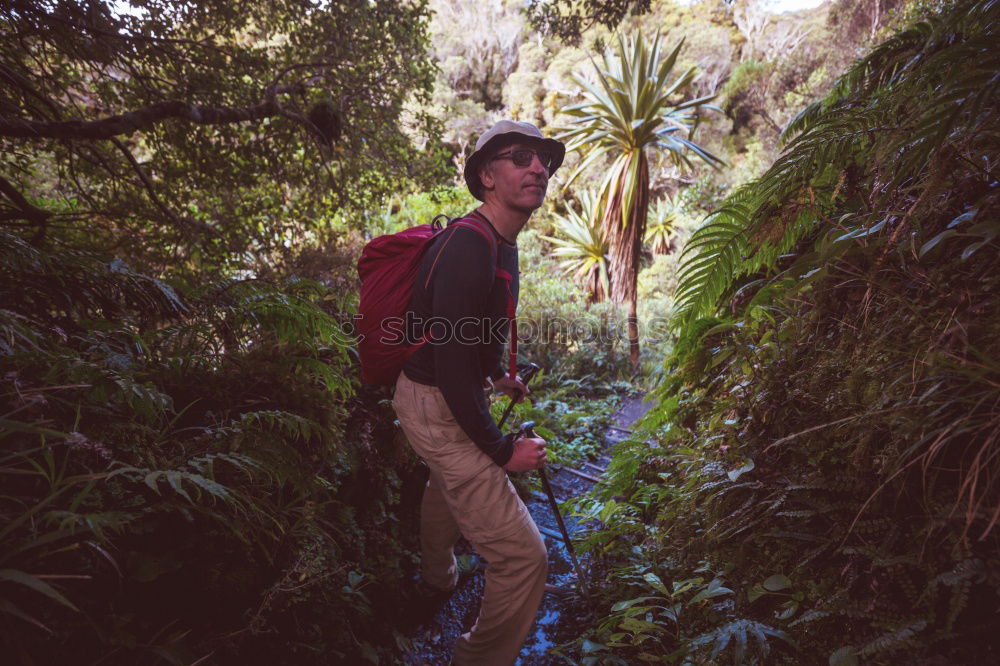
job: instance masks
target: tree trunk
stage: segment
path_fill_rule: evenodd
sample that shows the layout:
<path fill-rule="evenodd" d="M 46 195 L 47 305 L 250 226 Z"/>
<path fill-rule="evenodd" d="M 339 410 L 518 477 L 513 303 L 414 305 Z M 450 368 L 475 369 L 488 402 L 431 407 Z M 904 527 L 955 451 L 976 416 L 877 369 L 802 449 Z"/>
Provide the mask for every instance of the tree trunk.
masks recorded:
<path fill-rule="evenodd" d="M 609 248 L 609 264 L 612 301 L 618 305 L 629 303 L 628 326 L 629 352 L 633 371 L 639 369 L 639 345 L 637 319 L 637 280 L 642 240 L 644 236 L 647 216 L 649 193 L 649 181 L 648 162 L 644 151 L 638 150 L 632 154 L 632 159 L 640 159 L 637 187 L 630 211 L 623 211 L 625 179 L 630 167 L 626 164 L 617 182 L 612 184 L 613 189 L 602 224 Z"/>
<path fill-rule="evenodd" d="M 629 304 L 629 313 L 627 322 L 629 341 L 629 356 L 633 374 L 639 370 L 639 355 L 640 349 L 638 336 L 637 313 L 637 299 L 633 297 Z"/>

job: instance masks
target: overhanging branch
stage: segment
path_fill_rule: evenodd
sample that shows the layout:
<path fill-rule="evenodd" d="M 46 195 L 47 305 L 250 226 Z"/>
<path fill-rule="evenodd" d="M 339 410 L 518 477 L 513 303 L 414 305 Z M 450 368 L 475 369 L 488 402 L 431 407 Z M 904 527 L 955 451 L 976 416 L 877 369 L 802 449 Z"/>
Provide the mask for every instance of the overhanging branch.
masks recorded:
<path fill-rule="evenodd" d="M 226 124 L 260 120 L 283 114 L 273 98 L 258 105 L 247 107 L 215 107 L 199 106 L 177 101 L 163 102 L 122 114 L 94 121 L 65 121 L 53 122 L 11 118 L 0 116 L 0 136 L 23 138 L 37 138 L 102 140 L 147 129 L 166 119 L 175 118 L 198 124 Z"/>

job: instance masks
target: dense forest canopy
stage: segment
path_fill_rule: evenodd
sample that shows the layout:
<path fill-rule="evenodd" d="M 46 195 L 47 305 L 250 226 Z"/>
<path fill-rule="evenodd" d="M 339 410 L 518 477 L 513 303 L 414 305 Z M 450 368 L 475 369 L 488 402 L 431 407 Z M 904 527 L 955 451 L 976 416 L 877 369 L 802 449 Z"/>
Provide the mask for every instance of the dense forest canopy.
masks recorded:
<path fill-rule="evenodd" d="M 399 117 L 405 100 L 428 93 L 434 67 L 425 59 L 427 10 L 423 3 L 341 2 L 325 5 L 296 1 L 248 4 L 225 2 L 138 2 L 120 5 L 94 1 L 4 3 L 0 64 L 5 95 L 0 115 L 5 224 L 29 228 L 36 246 L 48 240 L 125 253 L 157 273 L 195 272 L 234 260 L 239 264 L 304 236 L 315 238 L 330 216 L 352 217 L 395 188 L 397 179 L 429 180 L 441 174 L 433 149 L 415 157 L 409 137 L 433 134 L 433 119 L 411 114 L 405 127 Z"/>
<path fill-rule="evenodd" d="M 622 442 L 596 490 L 565 505 L 589 531 L 581 541 L 591 593 L 573 598 L 580 622 L 542 664 L 966 664 L 996 661 L 1000 588 L 997 321 L 998 8 L 993 0 L 836 0 L 781 14 L 760 0 L 511 0 L 7 1 L 0 4 L 0 648 L 5 663 L 407 664 L 415 646 L 406 597 L 418 564 L 417 509 L 425 472 L 400 436 L 384 393 L 361 385 L 349 325 L 358 299 L 354 265 L 367 238 L 468 211 L 475 204 L 459 174 L 480 133 L 501 117 L 528 121 L 573 143 L 546 202 L 520 237 L 522 354 L 546 369 L 514 419 L 536 420 L 557 465 L 596 460 L 604 427 L 623 395 L 644 391 L 658 403 Z M 515 477 L 526 498 L 534 481 Z"/>

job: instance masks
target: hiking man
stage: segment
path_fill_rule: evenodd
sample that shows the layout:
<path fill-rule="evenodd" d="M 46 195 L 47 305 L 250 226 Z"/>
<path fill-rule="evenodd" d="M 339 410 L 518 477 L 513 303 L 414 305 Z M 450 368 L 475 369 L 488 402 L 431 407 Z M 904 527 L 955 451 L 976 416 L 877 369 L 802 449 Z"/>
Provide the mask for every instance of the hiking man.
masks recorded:
<path fill-rule="evenodd" d="M 460 666 L 513 665 L 544 595 L 548 556 L 539 531 L 506 475 L 508 471 L 522 472 L 540 468 L 546 463 L 544 439 L 503 436 L 492 419 L 484 393 L 486 383 L 517 400 L 529 393 L 524 383 L 502 369 L 503 339 L 495 335 L 497 322 L 505 323 L 517 299 L 518 252 L 515 239 L 534 211 L 543 204 L 550 175 L 563 163 L 564 144 L 544 137 L 538 128 L 528 123 L 501 120 L 480 137 L 463 173 L 470 191 L 482 204 L 459 224 L 452 224 L 430 245 L 418 272 L 411 302 L 413 321 L 428 323 L 417 333 L 429 341 L 409 357 L 395 387 L 394 408 L 410 444 L 431 469 L 421 506 L 422 581 L 435 590 L 447 592 L 457 586 L 458 572 L 453 547 L 462 534 L 488 563 L 484 596 L 476 624 L 455 643 L 453 663 Z"/>

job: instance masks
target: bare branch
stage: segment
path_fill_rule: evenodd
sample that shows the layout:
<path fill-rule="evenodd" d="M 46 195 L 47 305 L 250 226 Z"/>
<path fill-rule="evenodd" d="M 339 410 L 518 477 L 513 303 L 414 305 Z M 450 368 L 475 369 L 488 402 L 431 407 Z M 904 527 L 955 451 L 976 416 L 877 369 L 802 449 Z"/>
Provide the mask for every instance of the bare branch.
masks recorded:
<path fill-rule="evenodd" d="M 38 92 L 27 79 L 12 69 L 0 62 L 0 82 L 4 81 L 13 87 L 19 88 L 28 95 L 39 100 L 50 109 L 53 117 L 58 119 L 60 116 L 59 110 L 55 103 L 49 98 Z"/>
<path fill-rule="evenodd" d="M 186 216 L 181 216 L 177 214 L 164 204 L 157 194 L 151 181 L 136 159 L 124 144 L 116 138 L 111 138 L 112 142 L 125 156 L 140 179 L 151 201 L 165 216 L 179 226 L 185 226 L 197 231 L 207 233 L 213 236 L 221 238 L 221 234 L 209 225 L 205 223 Z"/>
<path fill-rule="evenodd" d="M 151 200 L 157 208 L 169 218 L 178 222 L 177 216 L 170 209 L 165 206 L 156 193 L 152 183 L 136 159 L 124 144 L 118 138 L 112 138 L 111 141 L 125 156 L 139 177 L 145 188 Z"/>

